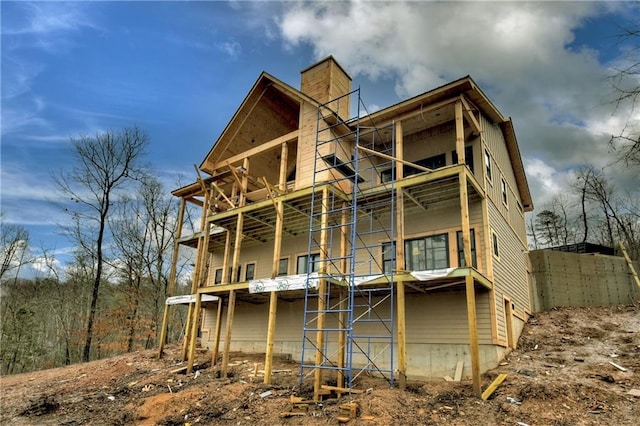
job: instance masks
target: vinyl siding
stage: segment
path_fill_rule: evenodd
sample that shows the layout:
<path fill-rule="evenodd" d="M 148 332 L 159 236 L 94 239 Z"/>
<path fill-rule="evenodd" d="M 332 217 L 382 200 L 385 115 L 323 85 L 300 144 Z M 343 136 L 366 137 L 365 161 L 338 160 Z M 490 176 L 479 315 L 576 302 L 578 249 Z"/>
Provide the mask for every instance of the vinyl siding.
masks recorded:
<path fill-rule="evenodd" d="M 455 356 L 463 357 L 467 353 L 469 338 L 465 296 L 464 291 L 424 295 L 408 294 L 406 302 L 407 348 L 407 357 L 410 367 L 410 373 L 421 376 L 429 376 L 434 373 L 440 375 L 442 371 L 455 367 Z M 256 352 L 261 353 L 265 352 L 267 330 L 268 304 L 255 305 L 240 303 L 236 305 L 231 346 L 232 351 Z M 278 304 L 274 345 L 274 352 L 280 354 L 289 354 L 295 359 L 300 360 L 303 329 L 304 311 L 304 301 L 288 302 L 280 300 Z M 489 292 L 483 292 L 476 294 L 479 341 L 480 345 L 491 345 L 491 326 L 489 318 Z M 215 323 L 216 307 L 205 309 L 203 328 L 203 344 L 210 348 L 212 342 Z M 384 335 L 384 331 L 379 324 L 357 324 L 356 332 L 360 334 L 375 334 Z M 422 360 L 428 351 L 442 352 L 446 355 L 429 361 L 428 368 L 424 368 Z M 327 333 L 331 343 L 330 350 L 337 347 L 337 333 Z M 328 314 L 326 328 L 336 327 L 336 318 Z M 379 358 L 388 364 L 390 360 L 390 350 Z M 389 314 L 389 303 L 381 309 L 381 315 Z M 309 359 L 313 357 L 313 350 L 304 355 Z M 226 315 L 222 317 L 222 331 L 225 327 Z M 225 338 L 222 332 L 221 347 Z M 398 331 L 394 328 L 394 339 Z"/>

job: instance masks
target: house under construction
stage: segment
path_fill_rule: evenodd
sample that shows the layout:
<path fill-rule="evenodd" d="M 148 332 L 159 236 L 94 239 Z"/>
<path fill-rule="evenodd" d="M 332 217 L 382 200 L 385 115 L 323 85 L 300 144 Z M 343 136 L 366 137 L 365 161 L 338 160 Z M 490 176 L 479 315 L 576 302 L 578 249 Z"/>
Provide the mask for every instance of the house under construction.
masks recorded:
<path fill-rule="evenodd" d="M 316 399 L 328 377 L 340 387 L 354 388 L 361 373 L 376 374 L 403 387 L 406 379 L 451 376 L 457 364 L 462 374 L 473 377 L 474 391 L 481 393 L 480 373 L 494 366 L 516 342 L 531 306 L 524 212 L 532 210 L 532 202 L 511 119 L 504 117 L 469 76 L 369 114 L 358 90 L 351 90 L 351 78 L 331 56 L 302 71 L 299 91 L 266 73 L 262 73 L 200 166 L 195 182 L 172 192 L 181 199 L 180 228 L 187 202 L 202 207 L 200 232 L 179 238 L 173 264 L 180 246 L 197 249 L 188 325 L 185 331 L 184 354 L 191 369 L 197 340 L 211 349 L 214 363 L 221 352 L 223 376 L 226 372 L 230 350 L 265 353 L 265 383 L 270 383 L 273 354 L 287 354 L 301 363 L 300 381 L 312 380 Z"/>

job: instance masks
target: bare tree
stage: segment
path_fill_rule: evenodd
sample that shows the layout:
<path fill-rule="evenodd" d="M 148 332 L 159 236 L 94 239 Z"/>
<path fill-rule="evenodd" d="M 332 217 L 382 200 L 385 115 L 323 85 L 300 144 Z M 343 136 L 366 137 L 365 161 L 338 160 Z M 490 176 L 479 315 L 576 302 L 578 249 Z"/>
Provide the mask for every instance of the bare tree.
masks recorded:
<path fill-rule="evenodd" d="M 90 253 L 95 263 L 95 274 L 93 278 L 92 293 L 86 328 L 86 338 L 82 358 L 86 362 L 90 357 L 94 323 L 98 301 L 100 285 L 102 281 L 105 256 L 105 240 L 107 236 L 107 228 L 111 207 L 117 193 L 133 180 L 141 179 L 144 171 L 139 163 L 148 142 L 147 134 L 135 127 L 116 131 L 108 131 L 91 137 L 85 136 L 72 140 L 76 164 L 70 171 L 64 172 L 54 178 L 62 194 L 76 203 L 67 209 L 71 216 L 73 225 L 70 234 L 78 245 Z"/>
<path fill-rule="evenodd" d="M 622 29 L 619 38 L 626 55 L 618 66 L 614 68 L 614 72 L 611 76 L 611 82 L 616 94 L 615 104 L 617 109 L 628 113 L 628 120 L 620 134 L 611 136 L 611 145 L 618 153 L 619 159 L 628 165 L 640 166 L 640 123 L 632 121 L 640 98 L 640 34 L 639 23 L 635 22 Z"/>
<path fill-rule="evenodd" d="M 15 270 L 17 276 L 20 269 L 23 265 L 30 262 L 27 253 L 29 234 L 25 228 L 19 225 L 4 223 L 3 216 L 0 214 L 0 281 L 5 278 L 8 272 Z"/>

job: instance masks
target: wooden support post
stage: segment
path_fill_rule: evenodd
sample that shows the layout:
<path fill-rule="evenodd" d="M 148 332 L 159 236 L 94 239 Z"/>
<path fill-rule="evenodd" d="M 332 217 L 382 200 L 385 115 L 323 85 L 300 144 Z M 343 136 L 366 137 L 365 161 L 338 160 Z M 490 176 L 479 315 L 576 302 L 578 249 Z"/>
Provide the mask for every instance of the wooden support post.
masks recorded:
<path fill-rule="evenodd" d="M 404 282 L 400 281 L 395 283 L 397 296 L 397 325 L 398 347 L 398 363 L 399 385 L 400 389 L 406 389 L 406 318 L 405 305 L 406 307 Z M 396 270 L 405 270 L 404 235 L 404 194 L 401 189 L 396 192 L 396 228 L 397 230 L 395 251 L 396 255 Z M 395 122 L 395 150 L 396 156 L 399 160 L 403 160 L 403 139 L 402 122 Z M 403 163 L 400 161 L 396 161 L 396 180 L 402 180 L 403 176 Z"/>
<path fill-rule="evenodd" d="M 186 205 L 185 199 L 181 198 L 178 218 L 176 226 L 176 233 L 174 239 L 174 244 L 167 293 L 164 297 L 172 297 L 174 291 L 177 272 L 177 266 L 179 251 L 179 240 L 181 236 Z M 169 312 L 169 306 L 165 302 L 165 307 L 163 315 L 163 319 L 159 343 L 158 358 L 162 359 L 164 346 L 166 342 L 167 336 Z"/>
<path fill-rule="evenodd" d="M 231 250 L 231 232 L 227 230 L 226 232 L 225 245 L 223 257 L 223 262 L 221 280 L 221 284 L 227 284 L 230 282 L 229 271 L 229 258 Z"/>
<path fill-rule="evenodd" d="M 265 356 L 264 384 L 270 384 L 271 382 L 274 343 L 277 314 L 277 305 L 278 297 L 277 292 L 273 291 L 270 294 L 269 312 L 267 334 L 267 344 Z M 272 279 L 278 275 L 279 261 L 281 250 L 284 206 L 282 201 L 278 201 L 275 206 L 277 212 L 274 243 L 272 270 Z M 286 189 L 286 168 L 288 160 L 288 147 L 286 141 L 281 148 L 281 157 L 279 175 L 279 186 L 282 190 Z"/>
<path fill-rule="evenodd" d="M 235 290 L 230 290 L 229 295 L 225 335 L 222 373 L 222 377 L 226 379 L 228 368 L 233 321 L 235 310 Z M 243 222 L 244 218 L 243 213 L 239 212 L 237 216 L 236 230 L 232 264 L 232 275 L 229 279 L 229 282 L 235 282 L 236 272 L 239 262 L 242 239 L 243 227 Z M 240 193 L 238 207 L 244 207 L 246 198 L 245 198 L 246 188 L 248 181 L 247 177 L 249 169 L 249 159 L 245 157 L 243 165 L 245 172 L 242 182 L 245 191 Z"/>
<path fill-rule="evenodd" d="M 267 336 L 267 344 L 265 357 L 264 380 L 264 384 L 271 384 L 273 353 L 276 322 L 278 295 L 276 291 L 271 291 L 270 296 Z"/>
<path fill-rule="evenodd" d="M 190 335 L 189 350 L 186 373 L 189 374 L 192 372 L 194 362 L 195 354 L 195 349 L 197 341 L 200 311 L 201 311 L 201 294 L 196 292 L 196 298 L 193 317 L 192 322 L 192 327 Z"/>
<path fill-rule="evenodd" d="M 324 279 L 320 279 L 318 293 L 318 309 L 316 328 L 317 326 L 316 339 L 316 350 L 314 378 L 314 400 L 318 401 L 320 396 L 320 388 L 322 380 L 322 368 L 317 368 L 322 365 L 326 355 L 324 351 L 324 340 L 325 312 L 328 301 L 326 298 L 327 294 L 327 281 Z M 329 195 L 328 190 L 325 186 L 322 191 L 322 208 L 321 221 L 320 244 L 320 266 L 319 270 L 321 275 L 326 272 L 327 244 L 328 240 L 327 236 L 328 216 L 328 201 Z"/>
<path fill-rule="evenodd" d="M 235 290 L 230 290 L 229 293 L 225 332 L 225 338 L 221 374 L 222 379 L 227 377 L 228 367 L 230 356 L 230 344 L 232 332 L 232 327 L 233 319 L 235 311 Z"/>
<path fill-rule="evenodd" d="M 212 346 L 212 366 L 215 366 L 217 363 L 217 359 L 219 352 L 219 348 L 221 329 L 221 322 L 223 311 L 223 305 L 222 298 L 218 298 L 218 306 L 216 318 L 216 322 L 213 341 Z"/>
<path fill-rule="evenodd" d="M 206 228 L 208 212 L 210 200 L 210 195 L 203 183 L 204 193 L 204 201 L 202 206 L 201 221 L 200 227 L 201 231 L 201 235 L 198 239 L 196 258 L 194 269 L 194 275 L 191 290 L 191 294 L 195 294 L 199 285 L 201 267 L 202 261 L 206 262 L 206 257 L 205 238 L 208 238 L 208 228 Z M 189 307 L 187 323 L 185 327 L 185 337 L 183 345 L 182 360 L 186 360 L 189 352 L 189 343 L 192 339 L 191 338 L 192 323 L 198 318 L 199 312 L 194 311 L 194 304 L 190 303 Z M 202 182 L 201 178 L 199 177 L 200 181 Z"/>
<path fill-rule="evenodd" d="M 464 127 L 463 118 L 463 109 L 462 100 L 455 101 L 455 119 L 456 141 L 456 151 L 458 159 L 458 164 L 466 164 L 465 155 Z"/>
<path fill-rule="evenodd" d="M 481 385 L 479 351 L 478 335 L 477 324 L 474 279 L 472 275 L 466 275 L 465 280 L 467 309 L 470 347 L 471 365 L 473 384 L 474 393 L 478 396 L 482 395 Z"/>
<path fill-rule="evenodd" d="M 346 300 L 349 296 L 348 291 L 341 287 L 339 294 L 339 304 L 338 325 L 340 329 L 338 336 L 338 358 L 337 363 L 338 367 L 337 380 L 337 387 L 345 387 L 345 374 L 344 374 L 346 354 L 346 337 L 347 317 L 346 310 L 348 305 Z M 340 273 L 344 275 L 347 273 L 347 259 L 348 241 L 347 222 L 348 220 L 347 203 L 343 201 L 342 208 L 340 234 Z"/>
<path fill-rule="evenodd" d="M 194 304 L 189 302 L 184 333 L 184 338 L 182 346 L 181 357 L 181 361 L 186 361 L 188 353 L 188 347 L 190 339 L 191 322 L 193 316 Z"/>

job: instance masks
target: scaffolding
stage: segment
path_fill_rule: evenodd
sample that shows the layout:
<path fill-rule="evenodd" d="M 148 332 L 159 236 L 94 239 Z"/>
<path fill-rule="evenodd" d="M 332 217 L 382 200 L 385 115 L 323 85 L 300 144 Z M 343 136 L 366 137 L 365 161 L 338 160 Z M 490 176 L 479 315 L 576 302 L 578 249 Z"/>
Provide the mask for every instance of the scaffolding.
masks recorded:
<path fill-rule="evenodd" d="M 314 380 L 314 398 L 318 400 L 323 374 L 326 381 L 334 380 L 338 388 L 352 389 L 359 376 L 365 373 L 384 377 L 393 387 L 394 379 L 394 293 L 396 199 L 395 176 L 395 128 L 393 124 L 380 129 L 363 121 L 361 113 L 366 111 L 360 95 L 360 88 L 318 107 L 309 242 L 305 268 L 307 283 L 305 293 L 303 337 L 300 378 L 301 384 L 313 374 Z M 349 104 L 351 99 L 356 106 L 354 114 L 348 118 Z M 313 280 L 318 285 L 310 285 Z"/>

